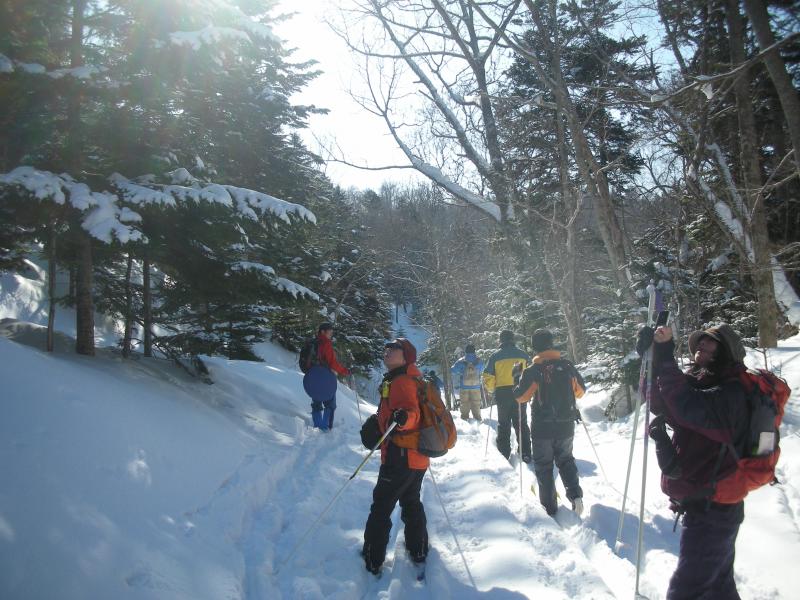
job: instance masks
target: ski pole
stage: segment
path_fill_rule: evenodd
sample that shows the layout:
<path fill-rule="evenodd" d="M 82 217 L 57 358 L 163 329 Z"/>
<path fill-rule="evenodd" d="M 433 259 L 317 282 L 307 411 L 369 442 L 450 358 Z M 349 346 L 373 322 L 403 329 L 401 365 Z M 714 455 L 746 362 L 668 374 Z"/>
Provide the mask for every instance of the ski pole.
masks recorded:
<path fill-rule="evenodd" d="M 640 384 L 635 404 L 628 463 L 621 507 L 614 547 L 614 551 L 618 552 L 622 546 L 620 542 L 625 512 L 627 497 L 636 438 L 642 394 L 642 384 L 647 367 L 647 363 L 650 359 L 650 349 L 643 355 L 640 370 Z M 649 295 L 648 304 L 648 316 L 647 321 L 649 327 L 653 324 L 653 313 L 655 309 L 655 287 L 651 284 L 646 287 Z"/>
<path fill-rule="evenodd" d="M 641 490 L 639 516 L 639 524 L 637 540 L 635 589 L 636 598 L 643 597 L 639 591 L 639 585 L 641 570 L 641 561 L 643 553 L 644 511 L 646 492 L 647 469 L 650 417 L 650 403 L 652 392 L 653 350 L 653 344 L 650 345 L 648 358 L 646 378 L 646 383 L 644 393 L 645 402 L 644 435 Z M 661 303 L 656 291 L 653 292 L 656 307 L 660 310 L 663 306 L 657 306 Z M 652 312 L 649 321 L 652 321 Z"/>
<path fill-rule="evenodd" d="M 486 458 L 488 454 L 488 450 L 489 440 L 491 427 L 487 422 L 487 434 L 485 448 L 484 458 Z M 484 398 L 486 403 L 489 403 L 488 396 L 485 391 L 483 385 L 481 385 L 481 393 Z M 488 420 L 491 420 L 494 403 L 490 403 L 489 406 L 490 410 Z"/>
<path fill-rule="evenodd" d="M 428 472 L 434 485 L 434 489 L 446 519 L 449 528 L 454 539 L 455 544 L 463 561 L 466 571 L 471 583 L 475 589 L 478 589 L 469 569 L 466 559 L 462 550 L 446 509 L 441 497 L 432 469 L 429 467 Z"/>
<path fill-rule="evenodd" d="M 518 402 L 518 421 L 517 425 L 518 437 L 519 468 L 520 486 L 520 491 L 521 499 L 523 496 L 523 487 L 522 489 L 523 481 L 522 471 L 523 463 L 523 452 L 521 444 L 522 436 L 522 404 Z"/>
<path fill-rule="evenodd" d="M 610 486 L 610 482 L 607 476 L 597 451 L 587 427 L 585 423 L 581 417 L 580 421 L 583 426 L 585 432 L 595 455 L 602 474 L 606 483 Z"/>
<path fill-rule="evenodd" d="M 289 563 L 297 551 L 302 545 L 310 534 L 314 531 L 320 522 L 326 515 L 352 480 L 354 479 L 357 474 L 372 455 L 381 445 L 397 425 L 397 423 L 392 422 L 387 430 L 342 486 L 332 499 L 295 545 L 284 561 L 279 564 L 275 571 L 276 576 L 281 567 Z"/>
<path fill-rule="evenodd" d="M 360 409 L 360 402 L 358 393 L 356 389 L 355 380 L 354 376 L 350 373 L 349 380 L 350 386 L 354 394 L 354 397 L 357 408 L 359 419 L 360 426 L 363 426 L 363 421 Z"/>

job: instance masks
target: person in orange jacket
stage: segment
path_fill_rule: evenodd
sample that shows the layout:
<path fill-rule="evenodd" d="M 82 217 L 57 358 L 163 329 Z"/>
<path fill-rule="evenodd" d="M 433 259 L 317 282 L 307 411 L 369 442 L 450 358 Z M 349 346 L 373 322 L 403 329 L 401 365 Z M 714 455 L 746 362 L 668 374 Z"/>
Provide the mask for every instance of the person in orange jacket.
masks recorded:
<path fill-rule="evenodd" d="M 420 497 L 421 484 L 429 464 L 429 458 L 412 449 L 399 447 L 393 443 L 390 435 L 381 446 L 381 464 L 377 482 L 373 491 L 373 500 L 365 527 L 362 553 L 367 571 L 378 574 L 384 561 L 391 528 L 391 515 L 398 501 L 401 507 L 401 518 L 405 527 L 406 549 L 412 561 L 419 563 L 424 562 L 428 553 L 428 537 L 425 512 Z M 406 338 L 398 338 L 385 345 L 384 363 L 388 371 L 384 376 L 381 386 L 380 402 L 377 415 L 381 436 L 385 433 L 393 422 L 397 424 L 394 431 L 407 432 L 417 429 L 420 418 L 420 410 L 418 397 L 418 381 L 422 375 L 416 364 L 416 349 Z"/>

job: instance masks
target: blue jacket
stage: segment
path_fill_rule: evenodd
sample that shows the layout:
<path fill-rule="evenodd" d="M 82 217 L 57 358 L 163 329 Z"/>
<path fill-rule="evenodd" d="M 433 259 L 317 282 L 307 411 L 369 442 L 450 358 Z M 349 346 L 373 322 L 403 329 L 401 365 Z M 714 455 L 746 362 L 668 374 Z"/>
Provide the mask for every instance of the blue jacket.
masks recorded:
<path fill-rule="evenodd" d="M 484 364 L 482 360 L 477 357 L 474 353 L 471 353 L 455 362 L 451 368 L 451 372 L 454 377 L 454 388 L 466 390 L 479 390 L 481 386 L 481 379 L 484 369 Z M 466 386 L 463 381 L 467 368 L 468 362 L 475 366 L 477 382 Z"/>

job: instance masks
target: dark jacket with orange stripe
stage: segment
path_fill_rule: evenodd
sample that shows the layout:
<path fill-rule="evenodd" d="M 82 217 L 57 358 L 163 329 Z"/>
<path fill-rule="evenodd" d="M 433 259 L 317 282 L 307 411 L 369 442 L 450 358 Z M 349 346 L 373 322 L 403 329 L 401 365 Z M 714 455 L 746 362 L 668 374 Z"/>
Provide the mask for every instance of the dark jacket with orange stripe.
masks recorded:
<path fill-rule="evenodd" d="M 378 412 L 378 419 L 381 435 L 389 428 L 389 420 L 394 410 L 401 409 L 407 411 L 407 422 L 401 427 L 395 427 L 393 434 L 381 445 L 381 460 L 382 464 L 406 466 L 411 469 L 424 470 L 428 468 L 430 459 L 413 449 L 400 447 L 392 442 L 392 435 L 396 432 L 412 432 L 418 427 L 420 419 L 420 410 L 418 394 L 418 379 L 423 375 L 415 364 L 410 364 L 393 370 L 386 374 L 380 388 L 381 397 Z"/>
<path fill-rule="evenodd" d="M 575 419 L 574 399 L 583 397 L 585 390 L 585 383 L 575 367 L 571 362 L 561 357 L 561 353 L 556 350 L 547 350 L 536 355 L 533 360 L 533 365 L 523 371 L 519 384 L 514 388 L 513 393 L 518 402 L 523 403 L 533 400 L 531 411 L 531 435 L 545 438 L 560 439 L 573 435 Z M 570 380 L 573 396 L 568 407 L 554 407 L 547 404 L 546 393 L 542 394 L 548 366 L 565 370 Z"/>

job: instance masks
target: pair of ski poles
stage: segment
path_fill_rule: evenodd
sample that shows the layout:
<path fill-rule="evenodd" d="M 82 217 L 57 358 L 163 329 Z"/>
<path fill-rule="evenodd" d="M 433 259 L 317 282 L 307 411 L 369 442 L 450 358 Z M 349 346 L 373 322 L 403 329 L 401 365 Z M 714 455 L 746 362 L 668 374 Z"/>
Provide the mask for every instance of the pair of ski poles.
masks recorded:
<path fill-rule="evenodd" d="M 643 597 L 639 590 L 639 586 L 641 570 L 641 561 L 643 552 L 644 512 L 645 503 L 650 414 L 650 394 L 652 383 L 653 359 L 653 348 L 652 343 L 642 358 L 640 373 L 640 383 L 634 410 L 633 427 L 623 497 L 614 547 L 615 553 L 621 549 L 621 537 L 635 444 L 640 409 L 644 395 L 645 412 L 642 474 L 636 552 L 635 598 Z M 654 315 L 656 307 L 656 289 L 652 282 L 647 287 L 648 297 L 648 326 L 652 328 L 655 322 Z"/>

